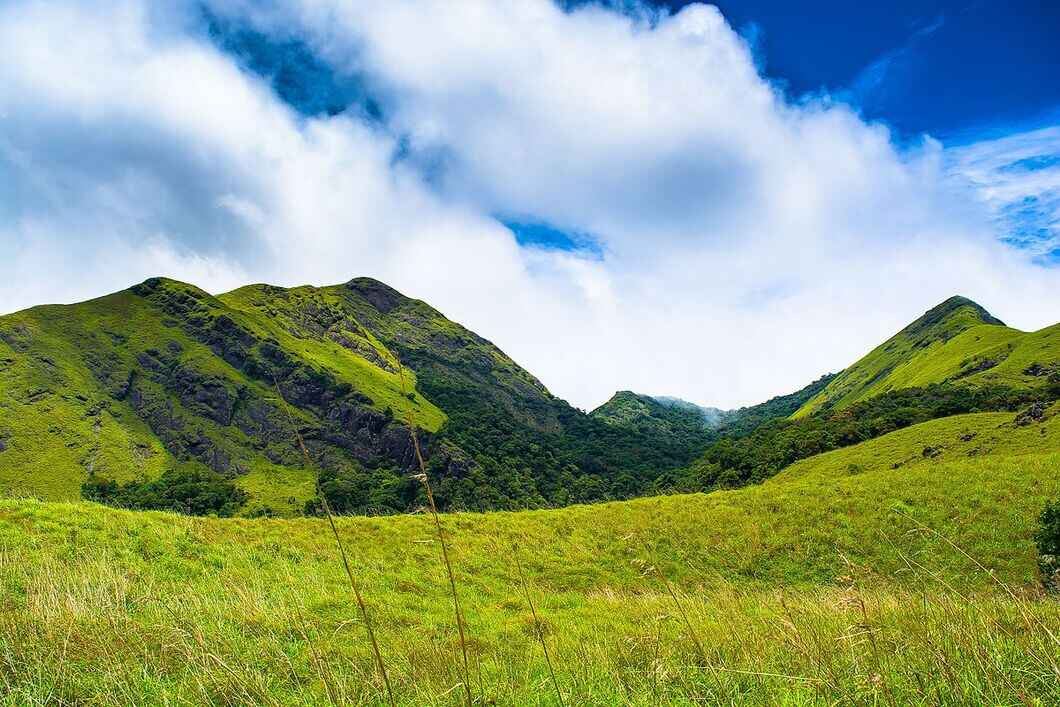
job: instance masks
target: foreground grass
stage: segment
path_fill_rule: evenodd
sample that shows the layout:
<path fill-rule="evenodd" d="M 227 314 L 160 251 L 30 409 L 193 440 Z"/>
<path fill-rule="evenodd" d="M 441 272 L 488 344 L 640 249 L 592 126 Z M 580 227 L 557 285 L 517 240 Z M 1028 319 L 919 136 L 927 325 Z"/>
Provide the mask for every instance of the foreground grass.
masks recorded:
<path fill-rule="evenodd" d="M 1008 429 L 1012 415 L 980 415 L 929 423 L 800 463 L 761 486 L 741 490 L 523 513 L 456 514 L 445 517 L 468 633 L 475 700 L 512 704 L 559 704 L 512 559 L 518 551 L 566 704 L 1060 704 L 1060 605 L 1038 593 L 1032 534 L 1037 511 L 1060 491 L 1060 452 L 1040 453 L 1054 437 L 1056 418 L 1030 428 Z M 386 698 L 326 520 L 222 520 L 119 511 L 89 504 L 0 500 L 0 704 L 376 704 Z M 459 704 L 463 699 L 458 641 L 429 517 L 340 518 L 338 524 L 365 594 L 397 699 L 404 704 Z"/>

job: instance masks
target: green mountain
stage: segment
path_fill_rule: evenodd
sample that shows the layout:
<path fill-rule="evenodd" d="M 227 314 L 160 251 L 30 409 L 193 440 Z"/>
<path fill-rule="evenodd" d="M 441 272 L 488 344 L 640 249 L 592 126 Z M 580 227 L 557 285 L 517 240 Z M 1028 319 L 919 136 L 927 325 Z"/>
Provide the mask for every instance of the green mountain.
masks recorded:
<path fill-rule="evenodd" d="M 762 403 L 733 410 L 701 406 L 679 398 L 667 396 L 649 396 L 627 391 L 619 391 L 608 401 L 589 414 L 614 426 L 640 430 L 655 436 L 679 436 L 715 439 L 719 436 L 742 436 L 770 420 L 791 416 L 835 378 L 836 374 L 827 374 L 796 392 L 772 398 Z M 715 432 L 703 436 L 702 428 Z"/>
<path fill-rule="evenodd" d="M 215 297 L 189 284 L 157 278 L 115 294 L 75 305 L 37 307 L 0 318 L 0 494 L 74 500 L 85 489 L 92 498 L 148 507 L 181 505 L 224 513 L 302 513 L 323 492 L 336 510 L 354 512 L 405 511 L 424 502 L 413 478 L 414 456 L 405 420 L 417 426 L 442 507 L 513 508 L 627 497 L 647 492 L 661 472 L 689 463 L 702 448 L 607 424 L 569 406 L 487 340 L 449 320 L 433 308 L 368 278 L 321 288 L 252 285 Z M 313 461 L 308 469 L 296 445 L 296 434 L 304 439 Z"/>
<path fill-rule="evenodd" d="M 703 419 L 706 425 L 711 428 L 716 428 L 722 425 L 728 418 L 731 411 L 723 410 L 719 408 L 702 406 L 676 397 L 666 396 L 653 396 L 653 399 L 661 405 L 672 408 L 698 412 Z"/>
<path fill-rule="evenodd" d="M 1017 388 L 1032 388 L 1046 386 L 1051 375 L 1060 375 L 1060 323 L 1031 334 L 1009 328 L 979 305 L 963 297 L 952 297 L 929 311 L 837 376 L 826 388 L 806 402 L 795 414 L 796 419 L 821 410 L 840 410 L 879 394 L 901 389 L 945 383 L 972 386 L 1002 385 Z"/>
<path fill-rule="evenodd" d="M 658 440 L 666 439 L 670 443 L 686 446 L 693 454 L 701 450 L 716 437 L 713 431 L 725 413 L 716 409 L 706 409 L 692 403 L 674 398 L 657 398 L 628 391 L 619 391 L 606 402 L 591 412 L 590 416 L 615 428 L 630 430 Z"/>
<path fill-rule="evenodd" d="M 1060 324 L 1029 334 L 1007 327 L 977 304 L 961 297 L 953 297 L 932 309 L 850 367 L 835 375 L 825 376 L 799 392 L 731 413 L 716 439 L 690 467 L 666 472 L 663 482 L 670 488 L 690 491 L 722 487 L 735 487 L 766 480 L 800 460 L 867 441 L 925 421 L 985 411 L 1019 412 L 1027 422 L 1040 419 L 1048 405 L 1060 397 Z"/>

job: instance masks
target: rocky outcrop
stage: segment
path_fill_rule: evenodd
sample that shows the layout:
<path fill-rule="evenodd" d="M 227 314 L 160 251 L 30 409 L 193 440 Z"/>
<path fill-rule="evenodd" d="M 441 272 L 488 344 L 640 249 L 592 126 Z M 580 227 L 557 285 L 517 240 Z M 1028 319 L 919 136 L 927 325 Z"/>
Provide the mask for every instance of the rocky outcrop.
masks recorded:
<path fill-rule="evenodd" d="M 1026 409 L 1017 414 L 1014 420 L 1015 424 L 1019 426 L 1025 426 L 1037 423 L 1042 421 L 1046 418 L 1047 404 L 1040 402 L 1035 402 Z"/>

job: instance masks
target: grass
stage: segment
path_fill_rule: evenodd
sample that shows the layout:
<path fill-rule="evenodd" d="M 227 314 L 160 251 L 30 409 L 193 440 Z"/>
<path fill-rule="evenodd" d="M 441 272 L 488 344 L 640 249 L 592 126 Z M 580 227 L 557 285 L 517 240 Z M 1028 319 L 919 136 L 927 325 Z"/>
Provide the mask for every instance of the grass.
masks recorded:
<path fill-rule="evenodd" d="M 565 704 L 739 703 L 744 704 L 1054 704 L 1060 701 L 1060 604 L 1039 594 L 1031 534 L 1041 506 L 1060 492 L 1060 451 L 1047 451 L 1058 434 L 1057 417 L 1029 427 L 1011 427 L 1011 415 L 987 414 L 933 421 L 799 463 L 759 487 L 531 512 L 448 515 L 445 519 L 452 563 L 460 572 L 471 680 L 480 703 Z M 381 703 L 387 699 L 356 607 L 345 599 L 347 581 L 326 522 L 318 519 L 209 519 L 116 510 L 90 504 L 0 500 L 0 679 L 7 704 L 280 704 Z M 432 518 L 417 516 L 335 519 L 362 587 L 398 703 L 452 705 L 462 700 L 459 642 Z M 535 588 L 534 610 L 526 605 L 525 586 Z M 505 548 L 523 547 L 519 566 Z M 939 455 L 923 455 L 924 446 L 943 448 Z"/>

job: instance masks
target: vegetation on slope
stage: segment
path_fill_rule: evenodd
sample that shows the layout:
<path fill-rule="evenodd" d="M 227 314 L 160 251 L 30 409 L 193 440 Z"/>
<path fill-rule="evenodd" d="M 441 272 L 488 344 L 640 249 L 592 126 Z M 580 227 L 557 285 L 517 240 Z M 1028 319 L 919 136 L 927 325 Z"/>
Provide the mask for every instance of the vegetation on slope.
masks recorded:
<path fill-rule="evenodd" d="M 668 483 L 676 490 L 702 490 L 717 487 L 729 488 L 762 481 L 797 461 L 833 450 L 857 444 L 924 421 L 982 411 L 1025 411 L 1011 419 L 1010 428 L 1049 417 L 1049 403 L 1060 397 L 1060 384 L 1044 389 L 1015 389 L 1003 387 L 968 388 L 950 385 L 934 385 L 929 387 L 900 389 L 876 396 L 838 411 L 822 412 L 801 419 L 775 418 L 765 422 L 742 436 L 724 436 L 711 445 L 699 459 L 687 469 L 672 471 L 660 479 L 660 483 Z"/>
<path fill-rule="evenodd" d="M 838 374 L 828 373 L 803 388 L 793 393 L 774 397 L 762 403 L 727 412 L 719 431 L 727 436 L 738 437 L 745 436 L 770 420 L 789 417 L 798 411 L 806 402 L 815 396 L 829 384 Z"/>
<path fill-rule="evenodd" d="M 255 285 L 220 296 L 230 307 L 256 312 L 303 336 L 329 336 L 335 321 L 355 320 L 364 331 L 415 372 L 419 392 L 448 416 L 438 440 L 460 453 L 460 465 L 445 456 L 427 460 L 438 503 L 444 509 L 515 509 L 634 497 L 649 492 L 660 472 L 689 464 L 705 446 L 680 437 L 657 437 L 649 431 L 610 426 L 555 397 L 537 380 L 488 341 L 449 320 L 426 303 L 406 297 L 378 281 L 362 278 L 334 287 L 284 289 Z M 378 480 L 366 474 L 330 473 L 320 487 L 335 507 L 359 512 L 404 509 L 422 505 L 417 483 L 395 479 L 389 502 L 378 503 Z"/>
<path fill-rule="evenodd" d="M 656 439 L 672 441 L 676 445 L 686 447 L 693 456 L 704 448 L 708 442 L 717 437 L 712 431 L 718 424 L 722 411 L 712 410 L 716 415 L 705 409 L 693 404 L 673 398 L 658 399 L 651 396 L 637 394 L 630 391 L 618 391 L 606 402 L 591 412 L 590 416 L 614 427 L 629 429 Z"/>
<path fill-rule="evenodd" d="M 731 412 L 714 407 L 706 407 L 676 397 L 668 396 L 652 396 L 652 400 L 664 406 L 686 411 L 698 412 L 705 422 L 708 427 L 713 428 L 720 426 Z"/>
<path fill-rule="evenodd" d="M 932 309 L 837 376 L 827 387 L 808 401 L 795 413 L 795 417 L 807 416 L 819 410 L 839 410 L 879 394 L 908 387 L 921 387 L 945 382 L 970 386 L 1005 386 L 1017 388 L 1037 388 L 1060 380 L 1060 324 L 1032 333 L 1027 333 L 1006 327 L 977 304 L 963 297 L 953 297 Z"/>
<path fill-rule="evenodd" d="M 1014 426 L 1009 413 L 987 413 L 938 419 L 800 462 L 764 484 L 737 490 L 519 513 L 455 514 L 444 517 L 465 611 L 475 698 L 507 704 L 556 703 L 532 618 L 520 590 L 511 555 L 520 555 L 566 703 L 916 704 L 1055 704 L 1060 698 L 1057 643 L 1049 630 L 1060 622 L 1059 604 L 1039 598 L 1033 539 L 1037 514 L 1060 490 L 1060 451 L 1060 417 Z M 92 505 L 0 500 L 0 661 L 0 680 L 7 703 L 380 703 L 385 698 L 325 520 L 223 520 L 120 511 Z M 459 700 L 458 648 L 444 572 L 437 562 L 429 517 L 399 516 L 337 520 L 372 615 L 395 693 L 402 704 L 449 704 Z"/>
<path fill-rule="evenodd" d="M 225 478 L 244 492 L 240 514 L 297 514 L 318 507 L 321 492 L 342 512 L 387 513 L 411 510 L 425 502 L 419 485 L 409 478 L 415 460 L 405 420 L 417 426 L 441 508 L 523 508 L 630 497 L 649 491 L 660 473 L 692 462 L 706 443 L 683 435 L 659 437 L 648 431 L 613 426 L 570 407 L 488 341 L 449 320 L 429 306 L 368 278 L 324 288 L 251 285 L 216 298 L 190 285 L 158 277 L 123 292 L 76 305 L 39 307 L 0 318 L 0 494 L 74 500 L 84 491 L 101 500 L 163 499 L 164 495 L 140 491 L 179 466 Z M 296 431 L 304 438 L 315 468 L 307 468 L 292 444 Z"/>
<path fill-rule="evenodd" d="M 296 428 L 301 430 L 324 468 L 350 472 L 383 467 L 397 477 L 413 458 L 407 432 L 392 422 L 392 408 L 401 405 L 424 430 L 438 430 L 445 414 L 415 391 L 415 376 L 409 373 L 407 397 L 397 372 L 371 363 L 353 341 L 349 348 L 324 338 L 304 336 L 257 314 L 233 308 L 190 285 L 155 278 L 126 291 L 77 305 L 39 307 L 0 318 L 0 438 L 0 489 L 3 493 L 61 499 L 77 498 L 84 483 L 99 480 L 149 482 L 182 464 L 232 479 L 255 496 L 245 510 L 298 511 L 314 490 L 291 443 Z M 293 417 L 283 413 L 276 391 L 292 404 Z M 429 443 L 427 448 L 446 457 L 445 450 Z"/>

